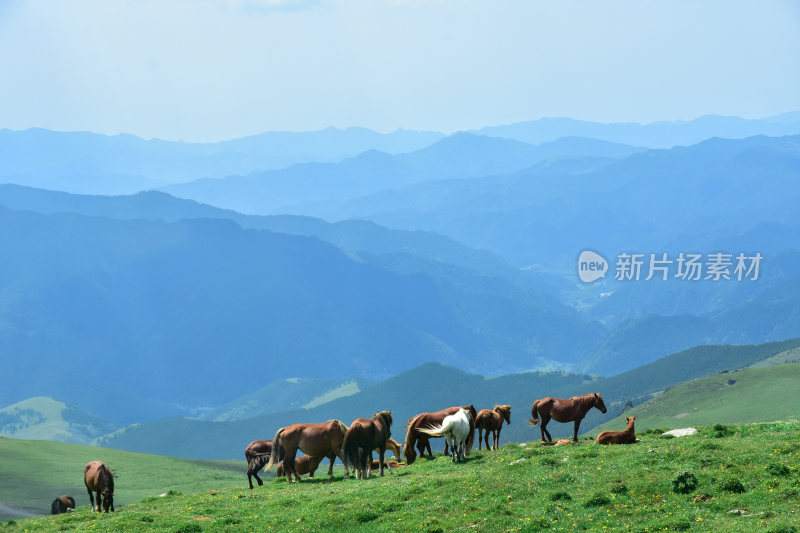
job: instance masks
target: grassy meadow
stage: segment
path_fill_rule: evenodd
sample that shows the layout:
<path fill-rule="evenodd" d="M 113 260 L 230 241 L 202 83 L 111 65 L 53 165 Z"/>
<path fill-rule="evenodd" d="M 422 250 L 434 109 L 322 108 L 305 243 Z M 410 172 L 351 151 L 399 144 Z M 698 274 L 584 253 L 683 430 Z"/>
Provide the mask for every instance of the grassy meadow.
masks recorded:
<path fill-rule="evenodd" d="M 669 389 L 655 398 L 626 411 L 622 415 L 591 430 L 592 435 L 607 429 L 621 430 L 625 428 L 625 416 L 637 415 L 636 426 L 637 431 L 658 428 L 670 429 L 722 423 L 753 422 L 769 419 L 783 419 L 796 418 L 800 413 L 800 396 L 797 392 L 800 381 L 800 363 L 788 363 L 717 374 L 683 383 Z"/>
<path fill-rule="evenodd" d="M 699 435 L 669 439 L 652 433 L 642 434 L 640 444 L 601 447 L 587 440 L 573 446 L 543 447 L 537 442 L 504 445 L 498 452 L 474 451 L 464 463 L 455 465 L 439 454 L 434 460 L 422 460 L 383 478 L 374 477 L 365 481 L 343 480 L 340 473 L 330 482 L 325 475 L 293 485 L 277 479 L 253 490 L 246 489 L 240 475 L 238 487 L 231 488 L 225 480 L 206 480 L 193 491 L 146 498 L 139 503 L 122 507 L 113 515 L 92 515 L 85 506 L 68 515 L 20 520 L 0 525 L 0 531 L 184 531 L 365 531 L 447 532 L 452 531 L 666 531 L 785 532 L 800 531 L 800 423 L 793 421 L 734 426 L 704 426 Z M 121 498 L 130 493 L 127 483 L 140 485 L 138 472 L 133 469 L 118 481 L 117 492 Z"/>
<path fill-rule="evenodd" d="M 83 466 L 91 460 L 103 460 L 115 472 L 116 504 L 127 504 L 137 502 L 146 497 L 162 494 L 171 491 L 194 492 L 212 487 L 219 488 L 239 487 L 246 483 L 246 465 L 244 461 L 198 461 L 115 450 L 90 446 L 44 441 L 0 438 L 0 502 L 23 510 L 48 513 L 53 499 L 63 494 L 73 495 L 77 505 L 88 505 L 89 501 L 83 482 Z M 0 519 L 9 517 L 0 515 Z"/>

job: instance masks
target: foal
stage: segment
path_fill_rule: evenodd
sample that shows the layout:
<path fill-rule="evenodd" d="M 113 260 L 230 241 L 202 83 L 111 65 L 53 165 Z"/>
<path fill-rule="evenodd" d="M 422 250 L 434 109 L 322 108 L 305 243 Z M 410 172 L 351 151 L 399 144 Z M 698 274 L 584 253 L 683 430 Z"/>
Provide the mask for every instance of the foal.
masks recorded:
<path fill-rule="evenodd" d="M 475 428 L 478 429 L 479 437 L 479 451 L 481 447 L 482 433 L 485 429 L 485 442 L 488 449 L 492 449 L 497 450 L 499 446 L 499 438 L 502 427 L 503 421 L 510 425 L 510 417 L 511 405 L 496 405 L 493 410 L 483 409 L 477 415 L 475 422 Z M 493 447 L 491 448 L 489 444 L 489 435 L 491 431 L 493 439 Z"/>
<path fill-rule="evenodd" d="M 604 431 L 599 434 L 596 440 L 596 444 L 628 444 L 637 442 L 634 427 L 634 421 L 636 416 L 631 417 L 626 417 L 627 427 L 625 431 Z"/>

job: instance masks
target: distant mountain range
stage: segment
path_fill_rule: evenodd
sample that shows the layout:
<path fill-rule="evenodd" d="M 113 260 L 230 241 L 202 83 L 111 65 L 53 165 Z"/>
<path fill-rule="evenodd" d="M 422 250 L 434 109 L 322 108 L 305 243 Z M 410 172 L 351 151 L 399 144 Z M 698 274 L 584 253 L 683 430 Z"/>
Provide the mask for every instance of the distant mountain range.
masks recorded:
<path fill-rule="evenodd" d="M 328 129 L 308 132 L 268 132 L 238 139 L 205 144 L 143 139 L 127 134 L 109 136 L 87 132 L 60 132 L 34 128 L 25 131 L 0 130 L 0 183 L 10 183 L 87 194 L 128 194 L 171 184 L 206 178 L 241 176 L 289 167 L 298 163 L 335 163 L 371 150 L 393 155 L 421 150 L 444 138 L 443 133 L 402 130 L 384 134 L 363 128 Z M 743 119 L 735 117 L 705 116 L 690 121 L 606 124 L 561 118 L 549 118 L 500 126 L 487 127 L 470 133 L 482 136 L 510 139 L 538 146 L 567 137 L 580 137 L 617 144 L 651 148 L 669 148 L 676 145 L 691 145 L 711 137 L 741 138 L 759 135 L 775 136 L 800 134 L 800 111 L 761 119 Z M 473 166 L 473 171 L 460 177 L 495 174 L 509 171 L 490 167 L 498 162 L 488 159 Z M 201 182 L 192 194 L 208 193 L 213 185 Z M 240 205 L 226 205 L 246 212 L 263 213 L 268 211 L 245 209 Z M 592 154 L 587 152 L 572 155 L 581 155 L 584 159 Z"/>
<path fill-rule="evenodd" d="M 760 119 L 746 119 L 729 116 L 709 115 L 688 121 L 662 121 L 645 124 L 633 123 L 602 123 L 583 121 L 566 118 L 546 118 L 500 126 L 490 126 L 474 131 L 478 134 L 513 139 L 534 144 L 550 141 L 567 136 L 580 136 L 620 143 L 653 148 L 668 148 L 678 145 L 692 145 L 712 137 L 736 139 L 759 135 L 776 136 L 791 135 L 800 133 L 800 112 L 795 111 Z"/>
<path fill-rule="evenodd" d="M 370 150 L 379 150 L 391 154 L 413 151 L 428 145 L 443 137 L 441 133 L 400 130 L 390 134 L 382 134 L 364 128 L 328 129 L 311 132 L 271 132 L 233 140 L 207 144 L 149 140 L 126 134 L 109 136 L 87 132 L 58 132 L 34 128 L 22 131 L 0 130 L 0 183 L 12 183 L 80 193 L 99 194 L 126 194 L 167 184 L 205 177 L 219 177 L 286 167 L 299 162 L 322 161 L 337 161 Z"/>
<path fill-rule="evenodd" d="M 337 163 L 315 163 L 299 164 L 285 169 L 221 179 L 204 179 L 162 187 L 161 190 L 177 196 L 247 213 L 264 214 L 287 213 L 327 217 L 336 216 L 342 203 L 353 198 L 423 182 L 511 173 L 545 161 L 576 157 L 595 157 L 607 161 L 645 150 L 641 148 L 582 138 L 565 138 L 535 146 L 517 141 L 458 132 L 418 151 L 393 156 L 373 150 Z"/>

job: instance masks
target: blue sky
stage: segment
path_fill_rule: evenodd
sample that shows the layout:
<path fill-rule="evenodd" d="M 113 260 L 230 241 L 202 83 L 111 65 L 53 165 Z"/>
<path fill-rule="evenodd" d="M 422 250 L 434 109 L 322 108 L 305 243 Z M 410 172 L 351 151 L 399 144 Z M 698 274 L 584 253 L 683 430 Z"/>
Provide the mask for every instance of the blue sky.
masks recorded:
<path fill-rule="evenodd" d="M 174 140 L 209 141 L 237 137 L 269 130 L 310 130 L 328 127 L 363 126 L 386 132 L 399 128 L 455 131 L 555 115 L 606 122 L 689 119 L 713 113 L 757 118 L 800 108 L 800 3 L 791 1 L 668 1 L 573 2 L 430 0 L 359 1 L 275 0 L 73 0 L 0 0 L 0 128 L 21 129 L 31 127 L 133 134 Z"/>

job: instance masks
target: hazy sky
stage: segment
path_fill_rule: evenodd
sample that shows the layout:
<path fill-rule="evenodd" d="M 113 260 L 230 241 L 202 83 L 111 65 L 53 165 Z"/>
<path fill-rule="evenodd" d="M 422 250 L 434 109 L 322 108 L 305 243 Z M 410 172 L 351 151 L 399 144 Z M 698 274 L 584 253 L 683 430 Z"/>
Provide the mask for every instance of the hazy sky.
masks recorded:
<path fill-rule="evenodd" d="M 800 108 L 800 1 L 590 1 L 342 0 L 136 0 L 0 0 L 0 128 L 21 129 L 36 126 L 59 130 L 84 130 L 196 141 L 220 140 L 271 130 L 308 130 L 328 127 L 365 126 L 385 132 L 401 128 L 453 131 L 559 115 L 606 122 L 687 119 L 710 113 L 758 118 Z"/>

